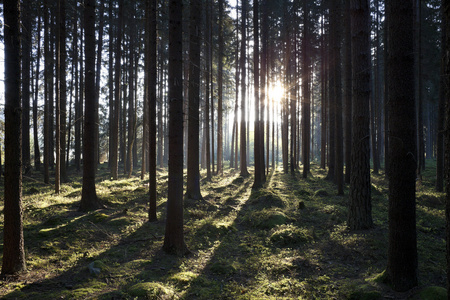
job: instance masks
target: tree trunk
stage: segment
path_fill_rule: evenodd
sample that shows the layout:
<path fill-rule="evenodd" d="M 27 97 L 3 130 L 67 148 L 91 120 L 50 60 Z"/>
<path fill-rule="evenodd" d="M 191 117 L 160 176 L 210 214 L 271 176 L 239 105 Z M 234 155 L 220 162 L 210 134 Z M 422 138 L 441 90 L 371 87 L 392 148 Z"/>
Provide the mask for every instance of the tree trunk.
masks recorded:
<path fill-rule="evenodd" d="M 149 221 L 152 222 L 157 220 L 157 212 L 156 214 L 157 204 L 156 157 L 156 107 L 157 101 L 156 97 L 157 71 L 157 0 L 147 1 L 148 5 L 147 9 L 149 18 L 148 21 L 148 39 L 147 43 L 148 51 L 146 51 L 148 65 L 147 69 L 148 75 L 148 83 L 147 81 L 148 90 L 147 95 L 149 107 L 149 185 Z"/>
<path fill-rule="evenodd" d="M 388 61 L 387 59 L 389 98 L 387 102 L 389 111 L 389 231 L 388 261 L 386 273 L 395 291 L 407 291 L 418 284 L 417 274 L 418 263 L 417 252 L 415 194 L 417 139 L 416 116 L 414 97 L 415 80 L 414 75 L 414 26 L 413 1 L 392 0 L 387 3 L 388 33 Z"/>
<path fill-rule="evenodd" d="M 345 183 L 350 183 L 351 171 L 352 165 L 351 161 L 352 137 L 352 53 L 351 49 L 352 45 L 351 22 L 350 11 L 350 0 L 345 1 L 344 28 L 344 53 L 343 57 L 344 77 L 344 96 L 345 132 L 344 136 L 345 148 Z"/>
<path fill-rule="evenodd" d="M 83 109 L 82 105 L 83 101 L 84 80 L 83 73 L 84 68 L 82 62 L 80 65 L 80 73 L 78 70 L 78 52 L 74 50 L 74 56 L 73 58 L 75 66 L 75 120 L 74 124 L 75 130 L 74 134 L 75 136 L 74 160 L 77 172 L 81 169 L 81 133 Z M 78 45 L 78 9 L 76 10 L 75 25 L 73 31 L 73 41 L 74 45 Z M 80 51 L 80 61 L 83 62 L 83 40 L 81 36 Z"/>
<path fill-rule="evenodd" d="M 442 22 L 443 42 L 443 52 L 442 50 L 443 62 L 442 71 L 444 75 L 441 80 L 443 92 L 442 93 L 446 100 L 444 107 L 445 108 L 445 112 L 443 124 L 444 134 L 443 138 L 445 142 L 444 150 L 445 154 L 445 166 L 444 164 L 445 176 L 446 208 L 446 252 L 447 264 L 446 268 L 447 274 L 447 295 L 450 295 L 450 104 L 448 100 L 450 97 L 450 0 L 442 0 L 442 12 L 443 18 Z"/>
<path fill-rule="evenodd" d="M 257 189 L 262 187 L 262 183 L 261 178 L 264 171 L 261 167 L 261 147 L 263 147 L 263 143 L 261 143 L 260 128 L 260 98 L 259 63 L 259 0 L 254 0 L 253 9 L 253 28 L 254 30 L 253 35 L 254 45 L 253 56 L 254 78 L 254 94 L 255 102 L 254 106 L 255 110 L 254 131 L 254 163 L 255 169 L 253 189 Z"/>
<path fill-rule="evenodd" d="M 60 122 L 61 112 L 61 95 L 60 91 L 61 83 L 61 25 L 60 27 L 61 19 L 61 1 L 65 0 L 57 0 L 56 33 L 56 53 L 57 57 L 56 66 L 56 83 L 55 87 L 56 107 L 55 124 L 56 122 L 55 139 L 55 159 L 56 157 L 55 166 L 55 193 L 59 195 L 60 189 L 60 181 L 61 146 L 61 126 Z"/>
<path fill-rule="evenodd" d="M 199 112 L 200 90 L 200 62 L 201 26 L 201 17 L 202 5 L 201 0 L 190 0 L 190 28 L 189 51 L 189 91 L 188 95 L 189 99 L 188 120 L 188 145 L 187 150 L 188 154 L 187 169 L 187 183 L 186 198 L 194 200 L 198 200 L 202 199 L 200 188 L 199 155 L 200 151 L 199 146 Z M 219 167 L 219 159 L 218 161 L 218 169 Z"/>
<path fill-rule="evenodd" d="M 119 7 L 118 24 L 116 44 L 115 63 L 115 92 L 114 109 L 114 113 L 112 123 L 112 130 L 110 138 L 111 148 L 112 152 L 110 154 L 111 163 L 110 165 L 111 169 L 111 173 L 113 180 L 118 180 L 118 161 L 119 127 L 119 118 L 121 95 L 121 58 L 122 36 L 123 12 L 124 0 L 119 0 Z"/>
<path fill-rule="evenodd" d="M 223 74 L 224 40 L 224 20 L 223 22 L 224 16 L 224 5 L 223 0 L 218 0 L 219 10 L 219 18 L 218 55 L 218 110 L 217 143 L 217 174 L 223 175 Z"/>
<path fill-rule="evenodd" d="M 205 65 L 206 69 L 205 74 L 205 131 L 204 129 L 206 143 L 205 143 L 207 178 L 208 181 L 211 180 L 211 151 L 210 128 L 210 93 L 211 79 L 210 75 L 211 71 L 211 17 L 211 1 L 209 0 L 206 3 L 206 17 L 205 44 Z"/>
<path fill-rule="evenodd" d="M 163 250 L 167 252 L 182 256 L 189 252 L 184 241 L 183 220 L 183 116 L 183 92 L 182 63 L 183 59 L 182 54 L 182 11 L 183 5 L 182 0 L 170 0 L 169 5 L 169 76 L 168 80 L 169 104 L 169 166 L 167 212 L 165 236 L 164 241 Z"/>
<path fill-rule="evenodd" d="M 96 110 L 97 110 L 96 116 L 95 143 L 95 149 L 96 153 L 95 155 L 97 160 L 97 164 L 100 163 L 100 159 L 99 136 L 99 108 L 100 90 L 101 68 L 102 58 L 103 42 L 104 20 L 104 4 L 105 0 L 100 0 L 99 17 L 99 27 L 97 47 L 97 53 L 95 83 Z"/>
<path fill-rule="evenodd" d="M 241 34 L 242 38 L 241 43 L 241 47 L 240 66 L 242 71 L 241 94 L 241 108 L 240 112 L 241 117 L 240 122 L 240 175 L 244 177 L 249 175 L 247 168 L 247 160 L 246 125 L 246 66 L 246 44 L 247 36 L 246 32 L 247 28 L 247 4 L 248 0 L 242 0 Z"/>
<path fill-rule="evenodd" d="M 311 92 L 310 88 L 311 72 L 310 65 L 311 65 L 309 53 L 310 53 L 310 28 L 309 15 L 310 9 L 307 1 L 303 1 L 304 13 L 304 23 L 302 48 L 302 63 L 303 67 L 302 86 L 302 99 L 303 97 L 302 106 L 302 149 L 303 171 L 302 177 L 306 179 L 310 171 L 310 163 L 311 121 L 310 117 L 311 113 Z"/>
<path fill-rule="evenodd" d="M 340 53 L 341 36 L 340 35 L 340 25 L 341 5 L 339 0 L 331 0 L 330 17 L 330 27 L 332 31 L 331 36 L 331 46 L 332 54 L 331 71 L 332 75 L 330 84 L 333 85 L 332 90 L 334 92 L 330 92 L 330 96 L 333 95 L 334 99 L 334 113 L 331 109 L 330 113 L 334 114 L 334 137 L 334 150 L 333 145 L 330 141 L 331 152 L 335 152 L 335 164 L 334 162 L 335 170 L 335 179 L 337 186 L 337 191 L 338 195 L 344 195 L 343 186 L 343 140 L 342 103 L 341 80 Z"/>
<path fill-rule="evenodd" d="M 45 60 L 44 81 L 44 124 L 43 128 L 44 144 L 44 152 L 43 156 L 44 170 L 44 183 L 49 184 L 49 176 L 50 154 L 50 143 L 51 135 L 49 126 L 50 118 L 50 104 L 49 89 L 51 89 L 50 80 L 52 70 L 50 69 L 51 63 L 49 47 L 50 41 L 49 24 L 48 1 L 44 0 L 44 56 Z"/>
<path fill-rule="evenodd" d="M 60 29 L 60 97 L 59 95 L 60 103 L 60 169 L 60 178 L 63 183 L 68 181 L 66 166 L 65 152 L 66 140 L 66 124 L 67 114 L 66 110 L 67 102 L 67 93 L 66 70 L 66 56 L 67 58 L 66 49 L 66 0 L 61 0 L 60 17 L 60 24 L 59 22 Z"/>
<path fill-rule="evenodd" d="M 35 93 L 33 101 L 33 131 L 34 153 L 34 166 L 36 171 L 40 171 L 41 160 L 40 157 L 40 151 L 38 135 L 38 108 L 39 82 L 40 67 L 41 39 L 41 14 L 40 9 L 38 9 L 37 40 L 37 53 L 36 74 L 36 78 Z"/>
<path fill-rule="evenodd" d="M 436 163 L 436 192 L 443 192 L 444 188 L 444 155 L 445 157 L 444 148 L 444 128 L 445 116 L 446 100 L 449 99 L 446 95 L 447 90 L 446 81 L 447 77 L 445 77 L 445 66 L 443 62 L 441 65 L 441 70 L 440 87 L 439 94 L 438 111 L 437 130 Z M 446 40 L 446 27 L 444 22 L 442 28 L 442 49 L 447 49 Z M 442 61 L 445 62 L 446 56 L 446 52 L 442 50 Z M 447 21 L 446 18 L 443 22 Z"/>
<path fill-rule="evenodd" d="M 105 207 L 100 202 L 96 194 L 95 177 L 97 163 L 96 152 L 96 143 L 91 142 L 96 138 L 96 118 L 95 77 L 95 0 L 84 0 L 84 18 L 85 40 L 85 95 L 86 93 L 83 144 L 83 178 L 82 193 L 79 211 L 89 211 Z"/>
<path fill-rule="evenodd" d="M 21 126 L 22 118 L 20 90 L 21 92 L 20 75 L 20 24 L 19 15 L 20 5 L 18 0 L 6 0 L 3 2 L 4 12 L 4 20 L 5 24 L 4 33 L 5 42 L 4 47 L 5 89 L 5 162 L 4 203 L 3 254 L 2 275 L 17 275 L 26 271 L 26 265 L 24 248 L 22 198 L 22 183 Z"/>
<path fill-rule="evenodd" d="M 353 71 L 353 105 L 352 103 L 353 111 L 352 118 L 354 127 L 352 131 L 352 153 L 350 189 L 349 215 L 347 221 L 348 227 L 352 230 L 368 229 L 373 226 L 372 216 L 371 193 L 370 170 L 370 146 L 369 141 L 370 129 L 369 125 L 370 119 L 369 109 L 370 93 L 370 75 L 371 71 L 370 64 L 370 11 L 369 0 L 361 1 L 353 0 L 349 8 L 351 13 L 352 62 L 351 63 Z"/>
<path fill-rule="evenodd" d="M 30 13 L 31 5 L 30 0 L 23 0 L 22 17 L 22 28 L 23 26 L 22 35 L 22 76 L 22 151 L 22 161 L 25 174 L 27 174 L 31 171 L 30 146 L 30 74 L 31 68 L 30 64 L 31 60 L 31 18 Z"/>

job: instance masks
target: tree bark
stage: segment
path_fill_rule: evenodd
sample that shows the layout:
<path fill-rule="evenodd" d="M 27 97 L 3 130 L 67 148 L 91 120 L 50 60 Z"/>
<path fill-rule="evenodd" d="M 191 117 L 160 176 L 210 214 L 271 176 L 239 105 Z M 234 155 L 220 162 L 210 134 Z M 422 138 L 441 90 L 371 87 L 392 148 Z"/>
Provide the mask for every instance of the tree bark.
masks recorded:
<path fill-rule="evenodd" d="M 395 291 L 407 291 L 418 284 L 417 271 L 418 266 L 417 257 L 416 219 L 415 200 L 416 160 L 417 143 L 416 112 L 414 97 L 415 80 L 414 75 L 414 28 L 413 1 L 392 0 L 387 3 L 388 33 L 388 61 L 387 59 L 389 97 L 388 101 L 389 117 L 389 233 L 388 260 L 386 273 Z"/>
<path fill-rule="evenodd" d="M 104 207 L 99 200 L 96 193 L 95 176 L 97 163 L 96 154 L 96 143 L 91 142 L 96 138 L 96 118 L 95 77 L 95 0 L 84 0 L 84 18 L 85 40 L 85 95 L 86 93 L 83 144 L 83 180 L 81 201 L 79 210 L 83 212 L 98 209 Z"/>
<path fill-rule="evenodd" d="M 169 5 L 169 76 L 168 81 L 169 103 L 169 159 L 168 192 L 167 209 L 166 226 L 163 250 L 167 252 L 181 256 L 189 252 L 184 240 L 183 221 L 183 116 L 183 89 L 182 64 L 183 60 L 182 53 L 182 15 L 183 5 L 182 0 L 170 0 Z"/>
<path fill-rule="evenodd" d="M 242 72 L 241 91 L 240 130 L 240 175 L 244 177 L 249 175 L 247 168 L 247 159 L 246 124 L 246 72 L 246 44 L 247 36 L 246 32 L 247 28 L 247 6 L 248 0 L 242 0 L 241 34 L 242 38 L 241 43 L 241 48 L 240 65 Z"/>
<path fill-rule="evenodd" d="M 310 82 L 311 78 L 310 43 L 310 26 L 309 15 L 310 9 L 307 1 L 303 1 L 304 13 L 304 23 L 302 48 L 302 63 L 303 67 L 302 86 L 302 99 L 303 97 L 302 106 L 302 150 L 303 170 L 302 177 L 306 179 L 310 171 L 310 155 L 311 133 L 311 97 Z"/>
<path fill-rule="evenodd" d="M 29 0 L 23 1 L 22 16 L 22 55 L 22 113 L 22 161 L 25 174 L 29 173 L 31 171 L 30 138 L 30 74 L 31 68 L 30 64 L 31 60 L 31 10 L 31 4 Z"/>
<path fill-rule="evenodd" d="M 189 51 L 189 91 L 188 95 L 189 99 L 188 120 L 188 145 L 187 149 L 188 155 L 187 168 L 187 183 L 186 198 L 194 200 L 198 200 L 202 199 L 200 188 L 199 154 L 200 153 L 199 144 L 199 112 L 200 90 L 200 56 L 201 34 L 201 17 L 202 5 L 201 0 L 190 0 L 190 28 Z M 218 161 L 218 169 L 219 167 L 219 159 Z"/>
<path fill-rule="evenodd" d="M 148 63 L 147 71 L 148 73 L 148 90 L 147 94 L 149 106 L 149 184 L 149 221 L 153 222 L 157 220 L 157 215 L 156 211 L 157 207 L 156 164 L 156 116 L 156 107 L 157 101 L 156 97 L 157 71 L 157 0 L 151 0 L 146 2 L 148 5 L 148 39 L 147 43 L 148 51 L 146 51 Z"/>
<path fill-rule="evenodd" d="M 371 193 L 370 170 L 370 144 L 369 142 L 370 130 L 369 124 L 370 120 L 369 108 L 370 94 L 370 75 L 371 71 L 370 64 L 370 8 L 368 0 L 352 0 L 350 5 L 351 19 L 352 56 L 353 90 L 352 96 L 353 102 L 352 122 L 354 126 L 352 133 L 351 167 L 349 213 L 347 222 L 349 229 L 354 230 L 367 229 L 373 226 L 372 216 Z"/>
<path fill-rule="evenodd" d="M 223 70 L 224 48 L 224 15 L 224 5 L 223 0 L 218 0 L 219 10 L 219 17 L 218 56 L 218 110 L 217 139 L 217 174 L 223 175 Z"/>
<path fill-rule="evenodd" d="M 119 0 L 119 7 L 118 24 L 116 44 L 115 63 L 115 80 L 114 113 L 112 123 L 112 130 L 110 138 L 110 143 L 112 143 L 111 151 L 110 156 L 111 161 L 110 165 L 111 169 L 111 173 L 113 180 L 118 180 L 118 161 L 119 129 L 119 119 L 121 96 L 121 58 L 122 36 L 123 12 L 124 0 Z"/>
<path fill-rule="evenodd" d="M 2 275 L 17 275 L 26 271 L 26 266 L 24 246 L 23 225 L 22 194 L 22 160 L 21 149 L 22 145 L 21 128 L 22 116 L 20 90 L 21 92 L 20 73 L 20 21 L 19 17 L 20 7 L 19 0 L 6 0 L 3 2 L 4 12 L 4 36 L 5 40 L 4 49 L 5 87 L 5 172 L 4 205 L 3 254 Z"/>
<path fill-rule="evenodd" d="M 36 78 L 35 93 L 33 101 L 33 131 L 34 153 L 34 166 L 36 171 L 40 171 L 41 160 L 40 157 L 40 151 L 38 133 L 38 105 L 39 83 L 40 66 L 41 48 L 41 14 L 40 9 L 38 9 L 37 40 L 37 51 L 36 74 Z"/>

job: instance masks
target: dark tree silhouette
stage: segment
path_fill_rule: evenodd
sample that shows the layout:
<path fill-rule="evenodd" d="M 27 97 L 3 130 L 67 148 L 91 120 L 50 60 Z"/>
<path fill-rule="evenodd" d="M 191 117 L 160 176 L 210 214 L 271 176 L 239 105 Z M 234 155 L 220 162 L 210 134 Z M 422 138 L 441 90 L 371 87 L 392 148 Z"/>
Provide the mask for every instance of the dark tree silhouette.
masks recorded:
<path fill-rule="evenodd" d="M 246 124 L 246 84 L 246 72 L 247 68 L 246 63 L 246 51 L 247 33 L 246 35 L 247 27 L 247 6 L 248 0 L 242 0 L 242 6 L 241 29 L 241 36 L 242 38 L 241 42 L 240 65 L 242 74 L 241 89 L 241 99 L 240 122 L 240 175 L 244 177 L 248 176 L 249 174 L 247 167 L 247 146 L 246 131 L 247 133 Z"/>
<path fill-rule="evenodd" d="M 180 255 L 185 255 L 189 251 L 185 245 L 183 227 L 183 80 L 182 34 L 183 30 L 182 21 L 183 0 L 170 0 L 169 5 L 169 67 L 168 71 L 169 113 L 169 163 L 167 212 L 166 221 L 166 226 L 163 250 L 169 253 Z"/>
<path fill-rule="evenodd" d="M 115 92 L 112 119 L 112 126 L 110 136 L 111 149 L 110 158 L 110 165 L 112 178 L 117 181 L 118 177 L 118 156 L 119 134 L 119 118 L 121 95 L 121 58 L 122 36 L 123 16 L 123 12 L 124 0 L 119 0 L 118 24 L 116 44 L 115 61 L 115 79 L 114 86 Z"/>
<path fill-rule="evenodd" d="M 149 178 L 150 182 L 149 183 L 149 221 L 157 221 L 156 206 L 157 197 L 156 176 L 156 101 L 157 103 L 156 94 L 157 59 L 157 34 L 157 0 L 150 0 L 146 2 L 148 6 L 147 10 L 148 12 L 148 38 L 147 45 L 148 49 L 146 52 L 148 63 L 147 70 L 148 74 L 147 81 L 148 79 L 147 86 L 148 87 L 147 94 L 149 106 Z"/>
<path fill-rule="evenodd" d="M 311 132 L 311 121 L 310 117 L 311 107 L 311 91 L 310 86 L 311 82 L 310 53 L 311 46 L 310 45 L 311 41 L 310 26 L 310 10 L 308 1 L 304 1 L 303 5 L 304 11 L 304 27 L 302 47 L 302 62 L 303 66 L 302 83 L 302 99 L 303 97 L 302 106 L 302 148 L 303 170 L 302 177 L 306 179 L 310 171 L 310 154 Z"/>
<path fill-rule="evenodd" d="M 352 54 L 353 82 L 353 92 L 352 96 L 353 100 L 353 111 L 352 116 L 353 118 L 352 155 L 350 183 L 350 191 L 349 214 L 347 222 L 350 229 L 354 230 L 371 228 L 373 225 L 372 217 L 371 194 L 370 171 L 370 146 L 369 141 L 370 129 L 369 125 L 370 119 L 369 110 L 370 90 L 370 12 L 369 1 L 365 0 L 363 1 L 351 1 L 350 7 L 351 17 Z"/>
<path fill-rule="evenodd" d="M 389 233 L 388 260 L 386 273 L 394 289 L 398 291 L 406 291 L 417 285 L 417 270 L 418 266 L 417 257 L 416 219 L 415 198 L 416 164 L 417 164 L 416 111 L 414 99 L 414 89 L 415 85 L 414 70 L 414 24 L 413 1 L 393 0 L 386 3 L 386 16 L 388 20 L 388 55 L 387 60 L 389 97 L 387 103 L 389 111 Z"/>
<path fill-rule="evenodd" d="M 79 211 L 86 211 L 98 209 L 103 207 L 96 194 L 95 179 L 95 175 L 97 163 L 96 154 L 96 143 L 93 142 L 96 136 L 96 121 L 95 80 L 95 0 L 84 0 L 84 14 L 85 44 L 85 113 L 84 124 L 83 147 L 83 178 L 82 193 Z"/>
<path fill-rule="evenodd" d="M 21 109 L 20 58 L 20 39 L 19 0 L 6 0 L 3 2 L 4 12 L 4 19 L 5 25 L 4 30 L 5 46 L 4 44 L 5 80 L 5 172 L 4 205 L 3 254 L 2 275 L 16 275 L 26 271 L 23 230 L 22 191 L 22 178 L 21 131 L 22 113 Z"/>
<path fill-rule="evenodd" d="M 444 131 L 445 151 L 445 181 L 446 185 L 445 189 L 446 193 L 446 239 L 447 243 L 446 247 L 447 269 L 447 292 L 450 296 L 450 104 L 448 100 L 450 97 L 450 0 L 442 0 L 442 4 L 443 20 L 442 24 L 443 38 L 443 65 L 442 70 L 444 75 L 441 82 L 443 83 L 442 89 L 444 90 L 443 94 L 447 100 L 445 104 Z"/>
<path fill-rule="evenodd" d="M 22 25 L 22 41 L 21 45 L 22 49 L 22 106 L 23 113 L 22 118 L 22 156 L 23 166 L 25 174 L 31 170 L 30 147 L 30 82 L 31 84 L 30 76 L 31 66 L 30 68 L 31 56 L 31 9 L 30 0 L 24 0 L 21 13 Z"/>
<path fill-rule="evenodd" d="M 200 188 L 199 155 L 199 112 L 200 90 L 200 69 L 201 23 L 201 17 L 202 5 L 201 0 L 190 0 L 190 28 L 189 51 L 189 89 L 188 130 L 187 169 L 187 184 L 186 197 L 189 199 L 198 200 L 202 199 Z"/>

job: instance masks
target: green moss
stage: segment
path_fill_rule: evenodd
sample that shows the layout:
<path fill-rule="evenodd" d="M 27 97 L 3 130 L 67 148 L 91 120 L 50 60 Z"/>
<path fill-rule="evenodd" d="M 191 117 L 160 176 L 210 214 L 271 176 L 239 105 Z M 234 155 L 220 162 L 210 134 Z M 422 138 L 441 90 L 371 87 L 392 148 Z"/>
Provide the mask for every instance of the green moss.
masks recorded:
<path fill-rule="evenodd" d="M 174 282 L 177 283 L 186 284 L 192 281 L 198 277 L 198 276 L 199 275 L 189 271 L 187 272 L 179 272 L 174 274 L 169 277 L 169 280 Z"/>
<path fill-rule="evenodd" d="M 248 202 L 249 205 L 253 205 L 266 208 L 275 207 L 281 208 L 285 207 L 285 203 L 284 202 L 277 193 L 272 190 L 268 189 L 261 189 L 254 193 L 253 193 Z"/>
<path fill-rule="evenodd" d="M 419 295 L 421 300 L 446 300 L 447 298 L 447 291 L 445 288 L 437 286 L 430 286 L 425 288 L 419 293 Z"/>
<path fill-rule="evenodd" d="M 315 191 L 314 196 L 319 197 L 325 197 L 329 196 L 329 194 L 327 190 L 323 189 L 318 189 L 320 190 Z"/>
<path fill-rule="evenodd" d="M 171 299 L 175 297 L 174 291 L 172 289 L 165 286 L 160 283 L 156 282 L 145 282 L 139 283 L 134 285 L 128 289 L 128 294 L 134 297 L 141 297 L 147 299 Z"/>
<path fill-rule="evenodd" d="M 97 211 L 92 213 L 86 218 L 90 221 L 94 223 L 99 223 L 107 219 L 109 216 L 103 213 Z"/>
<path fill-rule="evenodd" d="M 212 272 L 216 274 L 228 275 L 232 274 L 236 272 L 236 268 L 233 265 L 226 262 L 225 262 L 219 261 L 221 262 L 216 262 L 212 264 L 210 268 L 211 272 Z"/>
<path fill-rule="evenodd" d="M 297 227 L 292 225 L 280 225 L 273 229 L 269 239 L 271 243 L 281 247 L 288 247 L 303 244 L 313 240 L 313 237 L 310 231 L 306 229 Z"/>
<path fill-rule="evenodd" d="M 291 220 L 283 212 L 276 209 L 264 209 L 260 211 L 253 211 L 248 214 L 245 219 L 250 225 L 256 228 L 263 229 L 271 229 L 279 225 L 287 224 Z"/>

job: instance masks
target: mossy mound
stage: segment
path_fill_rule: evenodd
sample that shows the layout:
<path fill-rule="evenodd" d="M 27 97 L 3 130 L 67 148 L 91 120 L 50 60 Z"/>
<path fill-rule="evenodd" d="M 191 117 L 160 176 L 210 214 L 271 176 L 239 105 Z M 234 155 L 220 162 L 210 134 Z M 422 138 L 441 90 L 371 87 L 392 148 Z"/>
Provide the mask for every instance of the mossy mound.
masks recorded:
<path fill-rule="evenodd" d="M 179 284 L 186 284 L 190 282 L 191 282 L 198 277 L 198 274 L 188 271 L 186 272 L 179 272 L 174 274 L 169 277 L 169 280 Z"/>
<path fill-rule="evenodd" d="M 283 200 L 274 192 L 270 190 L 261 190 L 253 194 L 248 203 L 249 205 L 253 205 L 266 208 L 275 207 L 281 208 L 285 207 L 285 204 Z"/>
<path fill-rule="evenodd" d="M 156 282 L 145 282 L 139 283 L 134 285 L 128 289 L 128 294 L 134 297 L 138 297 L 138 299 L 176 299 L 174 291 L 170 288 Z"/>
<path fill-rule="evenodd" d="M 107 219 L 109 216 L 103 213 L 99 212 L 94 212 L 90 214 L 89 214 L 87 218 L 90 221 L 94 223 L 99 223 Z"/>
<path fill-rule="evenodd" d="M 313 237 L 310 231 L 304 228 L 299 228 L 293 225 L 280 225 L 271 230 L 271 234 L 269 239 L 271 243 L 281 247 L 288 247 L 300 245 L 308 242 L 313 240 Z"/>
<path fill-rule="evenodd" d="M 212 264 L 210 268 L 211 272 L 218 274 L 228 275 L 232 274 L 236 272 L 236 269 L 233 265 L 226 262 L 216 262 Z"/>
<path fill-rule="evenodd" d="M 292 220 L 288 217 L 283 212 L 276 209 L 262 209 L 264 210 L 250 212 L 245 218 L 245 220 L 250 226 L 261 229 L 271 229 L 279 225 L 286 224 Z"/>
<path fill-rule="evenodd" d="M 319 197 L 325 197 L 329 196 L 329 193 L 324 189 L 320 189 L 316 191 L 315 190 L 314 196 Z"/>
<path fill-rule="evenodd" d="M 302 189 L 298 190 L 297 190 L 293 193 L 298 197 L 302 198 L 306 198 L 312 195 L 311 194 L 309 191 Z"/>

